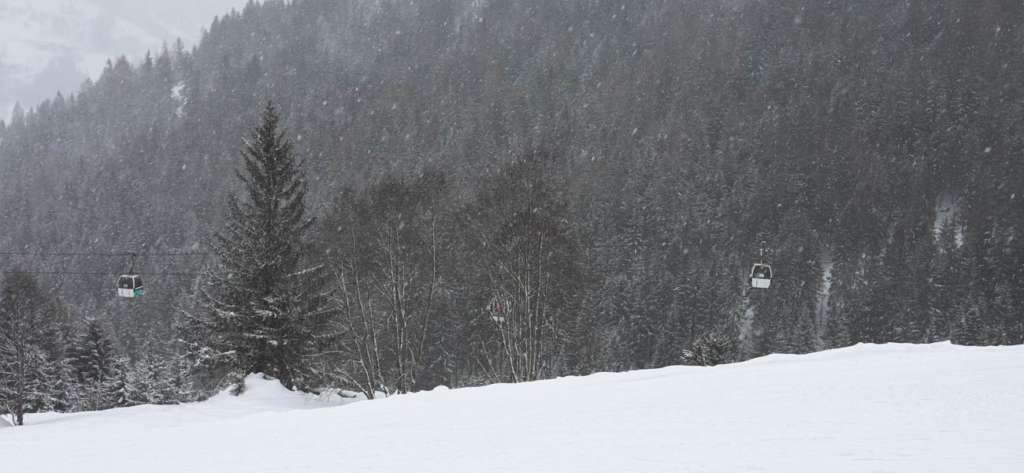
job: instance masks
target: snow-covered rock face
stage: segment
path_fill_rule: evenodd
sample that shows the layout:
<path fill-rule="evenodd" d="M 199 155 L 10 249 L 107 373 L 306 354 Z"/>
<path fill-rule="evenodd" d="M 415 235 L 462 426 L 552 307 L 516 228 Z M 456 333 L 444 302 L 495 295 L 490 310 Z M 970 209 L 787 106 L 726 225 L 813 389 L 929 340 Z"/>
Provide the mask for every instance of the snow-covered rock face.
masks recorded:
<path fill-rule="evenodd" d="M 642 472 L 956 472 L 1017 473 L 1024 467 L 1024 347 L 958 347 L 944 343 L 932 345 L 865 345 L 807 355 L 775 355 L 740 364 L 713 367 L 680 367 L 454 390 L 442 389 L 334 407 L 255 375 L 247 379 L 248 390 L 238 397 L 223 393 L 206 402 L 179 406 L 144 406 L 93 413 L 29 415 L 25 427 L 0 429 L 0 452 L 6 453 L 0 471 L 98 473 L 144 471 L 148 473 L 313 472 L 338 470 L 370 472 Z"/>
<path fill-rule="evenodd" d="M 158 51 L 164 42 L 169 43 L 180 37 L 189 44 L 198 40 L 202 27 L 209 25 L 213 17 L 244 6 L 244 0 L 0 0 L 0 120 L 7 120 L 15 102 L 21 102 L 25 109 L 55 95 L 58 90 L 66 93 L 75 91 L 86 77 L 96 78 L 109 58 L 125 55 L 132 59 L 139 59 L 147 50 Z"/>

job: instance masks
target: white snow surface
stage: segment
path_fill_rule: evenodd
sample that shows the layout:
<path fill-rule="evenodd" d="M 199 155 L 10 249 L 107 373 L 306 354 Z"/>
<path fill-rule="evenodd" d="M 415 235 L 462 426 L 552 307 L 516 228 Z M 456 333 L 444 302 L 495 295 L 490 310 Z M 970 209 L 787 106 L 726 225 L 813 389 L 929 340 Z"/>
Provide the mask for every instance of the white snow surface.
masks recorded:
<path fill-rule="evenodd" d="M 711 368 L 680 367 L 454 390 L 445 389 L 330 407 L 255 376 L 249 379 L 250 390 L 238 398 L 222 394 L 206 402 L 179 406 L 144 406 L 96 413 L 31 415 L 24 428 L 0 427 L 0 470 L 7 472 L 146 473 L 359 471 L 364 472 L 883 472 L 1024 472 L 1024 347 L 965 348 L 943 343 L 931 345 L 863 345 L 809 355 L 775 355 L 739 364 Z"/>

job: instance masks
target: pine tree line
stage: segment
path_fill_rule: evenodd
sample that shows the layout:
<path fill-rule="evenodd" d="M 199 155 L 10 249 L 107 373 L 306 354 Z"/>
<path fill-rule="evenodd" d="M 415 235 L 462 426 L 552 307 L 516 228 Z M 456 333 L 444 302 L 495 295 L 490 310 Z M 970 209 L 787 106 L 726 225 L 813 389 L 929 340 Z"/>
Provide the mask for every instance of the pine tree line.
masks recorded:
<path fill-rule="evenodd" d="M 0 296 L 0 414 L 9 415 L 12 425 L 23 425 L 25 414 L 46 411 L 68 412 L 98 410 L 142 404 L 175 403 L 196 398 L 189 381 L 181 376 L 186 368 L 169 357 L 154 356 L 131 361 L 115 348 L 108 325 L 93 317 L 77 323 L 71 319 L 67 306 L 40 286 L 30 274 L 15 271 L 5 278 Z"/>

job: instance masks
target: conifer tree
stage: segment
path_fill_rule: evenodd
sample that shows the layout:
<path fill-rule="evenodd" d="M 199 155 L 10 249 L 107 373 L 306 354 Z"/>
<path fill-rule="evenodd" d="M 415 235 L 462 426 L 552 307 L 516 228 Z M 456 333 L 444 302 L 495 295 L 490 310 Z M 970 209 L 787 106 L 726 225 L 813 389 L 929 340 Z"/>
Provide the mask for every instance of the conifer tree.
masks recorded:
<path fill-rule="evenodd" d="M 113 345 L 106 331 L 99 321 L 95 319 L 88 319 L 82 332 L 74 341 L 69 351 L 68 360 L 75 377 L 81 397 L 81 407 L 87 409 L 101 409 L 109 407 L 113 401 L 116 389 L 115 382 L 117 378 L 115 369 L 116 361 Z"/>
<path fill-rule="evenodd" d="M 123 386 L 124 393 L 130 404 L 173 404 L 178 402 L 179 398 L 173 382 L 173 374 L 164 357 L 156 356 L 144 356 L 132 363 L 128 371 Z"/>
<path fill-rule="evenodd" d="M 327 325 L 331 316 L 321 267 L 303 267 L 303 255 L 306 248 L 305 236 L 313 221 L 305 216 L 306 185 L 300 163 L 296 161 L 291 143 L 279 128 L 279 116 L 273 105 L 268 103 L 262 114 L 262 122 L 245 142 L 242 151 L 245 171 L 236 173 L 244 188 L 244 198 L 229 197 L 229 213 L 225 229 L 215 237 L 214 250 L 221 266 L 209 276 L 204 294 L 209 315 L 205 325 L 209 331 L 208 342 L 218 357 L 228 361 L 230 372 L 237 376 L 261 372 L 276 378 L 289 387 L 304 387 L 316 382 L 308 362 L 329 335 Z"/>
<path fill-rule="evenodd" d="M 722 334 L 714 333 L 706 333 L 697 338 L 693 343 L 690 348 L 684 351 L 683 360 L 686 364 L 701 366 L 714 366 L 722 363 L 727 360 L 728 353 L 732 348 L 735 342 Z"/>
<path fill-rule="evenodd" d="M 127 407 L 133 405 L 133 394 L 135 390 L 129 375 L 129 370 L 130 364 L 127 358 L 121 357 L 114 360 L 114 370 L 115 376 L 111 383 L 112 393 L 112 404 L 117 407 Z"/>

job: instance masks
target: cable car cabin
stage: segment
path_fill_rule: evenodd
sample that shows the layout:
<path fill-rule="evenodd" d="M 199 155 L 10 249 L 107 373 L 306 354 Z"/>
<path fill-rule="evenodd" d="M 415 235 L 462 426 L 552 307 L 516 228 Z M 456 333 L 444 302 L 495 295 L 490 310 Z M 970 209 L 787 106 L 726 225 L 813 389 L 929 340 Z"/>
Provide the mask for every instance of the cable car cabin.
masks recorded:
<path fill-rule="evenodd" d="M 119 297 L 130 298 L 135 298 L 143 296 L 144 294 L 143 282 L 141 276 L 133 274 L 131 275 L 121 275 L 118 280 L 117 285 L 117 294 Z"/>
<path fill-rule="evenodd" d="M 750 275 L 750 283 L 752 288 L 765 289 L 770 288 L 772 276 L 773 276 L 771 266 L 767 264 L 759 263 L 752 267 Z"/>

